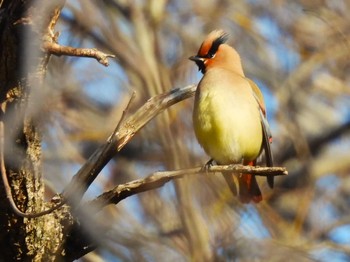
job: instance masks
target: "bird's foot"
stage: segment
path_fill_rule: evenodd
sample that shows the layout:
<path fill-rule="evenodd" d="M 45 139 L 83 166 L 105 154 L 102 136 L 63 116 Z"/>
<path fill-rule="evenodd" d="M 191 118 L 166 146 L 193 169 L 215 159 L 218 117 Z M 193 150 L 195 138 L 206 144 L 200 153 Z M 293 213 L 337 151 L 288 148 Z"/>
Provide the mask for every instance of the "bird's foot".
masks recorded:
<path fill-rule="evenodd" d="M 211 159 L 202 167 L 202 171 L 203 171 L 207 172 L 211 166 L 215 165 L 213 164 L 214 160 L 215 159 Z"/>

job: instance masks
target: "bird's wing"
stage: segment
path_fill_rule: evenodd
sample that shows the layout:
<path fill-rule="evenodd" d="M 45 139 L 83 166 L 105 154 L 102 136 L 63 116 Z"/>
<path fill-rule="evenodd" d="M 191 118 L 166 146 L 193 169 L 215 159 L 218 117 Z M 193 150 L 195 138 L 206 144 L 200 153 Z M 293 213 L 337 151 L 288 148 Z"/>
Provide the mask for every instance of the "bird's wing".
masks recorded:
<path fill-rule="evenodd" d="M 272 141 L 271 131 L 270 130 L 269 125 L 266 118 L 262 113 L 261 109 L 260 111 L 262 128 L 263 132 L 263 141 L 262 145 L 264 149 L 266 161 L 266 166 L 268 167 L 272 167 L 273 165 L 273 161 L 272 154 L 270 146 L 270 144 Z M 274 185 L 274 177 L 272 176 L 267 176 L 267 181 L 271 189 Z"/>
<path fill-rule="evenodd" d="M 271 132 L 266 116 L 266 111 L 263 96 L 260 90 L 256 84 L 251 80 L 247 78 L 246 78 L 248 81 L 251 87 L 253 92 L 253 96 L 254 96 L 259 106 L 260 117 L 262 126 L 263 134 L 263 139 L 262 146 L 264 150 L 265 154 L 266 162 L 266 166 L 271 167 L 273 166 L 273 160 L 270 145 L 272 142 L 272 136 Z M 272 176 L 267 176 L 267 181 L 270 187 L 273 188 L 274 184 L 274 177 Z"/>

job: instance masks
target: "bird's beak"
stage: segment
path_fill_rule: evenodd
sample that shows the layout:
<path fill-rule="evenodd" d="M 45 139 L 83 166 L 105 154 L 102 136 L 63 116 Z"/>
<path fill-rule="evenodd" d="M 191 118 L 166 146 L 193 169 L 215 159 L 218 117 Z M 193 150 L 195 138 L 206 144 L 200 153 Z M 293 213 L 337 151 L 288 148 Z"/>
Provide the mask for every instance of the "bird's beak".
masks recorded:
<path fill-rule="evenodd" d="M 190 59 L 190 60 L 195 62 L 198 67 L 199 72 L 200 70 L 204 75 L 205 69 L 205 63 L 206 59 L 202 57 L 198 56 L 192 56 L 188 58 Z"/>
<path fill-rule="evenodd" d="M 190 59 L 189 60 L 193 61 L 197 63 L 198 62 L 204 62 L 204 58 L 197 56 L 192 56 L 188 58 Z"/>

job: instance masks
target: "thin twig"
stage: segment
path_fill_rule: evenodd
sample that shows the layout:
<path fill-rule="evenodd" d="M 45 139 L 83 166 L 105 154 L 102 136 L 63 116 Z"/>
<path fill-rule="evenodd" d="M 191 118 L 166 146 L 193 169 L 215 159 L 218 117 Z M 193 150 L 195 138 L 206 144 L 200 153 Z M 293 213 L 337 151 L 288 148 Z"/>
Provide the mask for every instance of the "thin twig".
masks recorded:
<path fill-rule="evenodd" d="M 120 128 L 121 124 L 123 123 L 128 111 L 130 106 L 136 95 L 136 93 L 134 90 L 133 92 L 128 103 L 126 107 L 123 111 L 122 115 L 114 131 L 108 139 L 108 142 L 111 142 L 112 138 L 115 137 Z"/>
<path fill-rule="evenodd" d="M 128 197 L 139 193 L 151 190 L 161 187 L 166 183 L 175 179 L 178 179 L 190 175 L 196 175 L 204 172 L 207 173 L 214 173 L 218 172 L 223 173 L 247 173 L 254 174 L 258 176 L 279 176 L 288 174 L 286 168 L 282 167 L 266 167 L 235 165 L 226 165 L 224 166 L 212 166 L 205 170 L 201 167 L 171 171 L 163 171 L 154 173 L 145 178 L 136 180 L 123 184 L 117 186 L 111 190 L 102 194 L 95 199 L 85 204 L 83 208 L 93 208 L 97 211 L 110 204 L 116 204 Z"/>
<path fill-rule="evenodd" d="M 68 46 L 63 46 L 57 43 L 49 41 L 44 41 L 43 45 L 41 46 L 45 49 L 44 50 L 51 54 L 53 54 L 59 56 L 63 55 L 70 56 L 89 57 L 94 58 L 100 63 L 105 66 L 109 65 L 108 57 L 114 58 L 116 56 L 111 54 L 106 54 L 103 52 L 95 48 L 76 48 Z"/>
<path fill-rule="evenodd" d="M 3 183 L 5 190 L 6 196 L 12 209 L 15 214 L 21 217 L 30 218 L 34 218 L 42 216 L 50 213 L 64 205 L 64 201 L 46 210 L 40 212 L 34 213 L 25 213 L 19 210 L 13 198 L 11 188 L 8 181 L 5 164 L 4 157 L 4 125 L 3 121 L 0 121 L 0 167 L 1 175 Z"/>
<path fill-rule="evenodd" d="M 53 5 L 52 9 L 53 9 L 51 13 L 52 15 L 49 24 L 47 28 L 48 28 L 49 32 L 53 34 L 54 30 L 58 20 L 60 17 L 62 8 L 64 7 L 66 1 L 64 0 L 60 0 L 58 3 L 57 1 L 50 3 Z"/>

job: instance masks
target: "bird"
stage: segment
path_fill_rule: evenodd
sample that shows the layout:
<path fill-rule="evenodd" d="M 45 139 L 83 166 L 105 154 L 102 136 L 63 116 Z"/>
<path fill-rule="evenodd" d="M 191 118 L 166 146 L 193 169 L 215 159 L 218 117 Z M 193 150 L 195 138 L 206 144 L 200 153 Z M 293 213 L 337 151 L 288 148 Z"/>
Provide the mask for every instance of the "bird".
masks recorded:
<path fill-rule="evenodd" d="M 265 104 L 262 92 L 256 84 L 244 74 L 240 56 L 234 48 L 226 43 L 230 36 L 220 28 L 211 32 L 202 43 L 197 54 L 188 58 L 196 63 L 203 76 L 198 84 L 195 94 L 193 114 L 192 116 L 195 135 L 199 143 L 207 154 L 211 157 L 206 166 L 212 165 L 214 161 L 219 165 L 239 164 L 255 166 L 260 155 L 264 150 L 266 166 L 273 166 L 272 152 L 270 146 L 272 139 L 271 131 L 267 120 Z M 262 194 L 254 174 L 238 174 L 238 181 L 239 189 L 238 194 L 241 203 L 259 203 L 262 199 Z M 223 174 L 228 185 L 233 194 L 237 196 L 237 190 L 233 174 Z M 271 176 L 267 176 L 268 185 L 273 188 L 275 179 Z"/>

